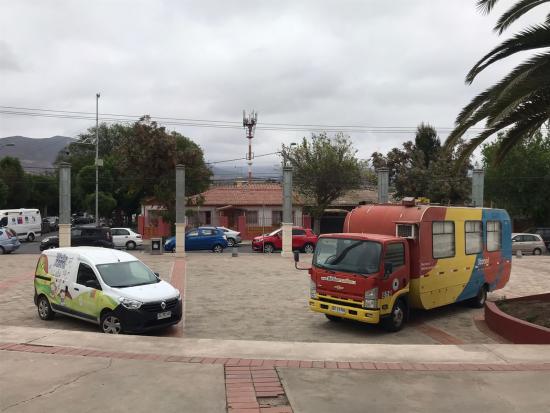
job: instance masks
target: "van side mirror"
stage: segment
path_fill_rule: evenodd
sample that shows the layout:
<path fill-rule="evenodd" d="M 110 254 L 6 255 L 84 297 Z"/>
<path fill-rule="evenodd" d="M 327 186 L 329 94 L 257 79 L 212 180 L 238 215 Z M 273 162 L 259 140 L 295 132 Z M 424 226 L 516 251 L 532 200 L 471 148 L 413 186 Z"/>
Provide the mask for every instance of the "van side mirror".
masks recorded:
<path fill-rule="evenodd" d="M 386 278 L 393 273 L 393 263 L 389 262 L 385 262 L 384 265 L 384 277 Z"/>
<path fill-rule="evenodd" d="M 300 254 L 299 251 L 293 251 L 294 257 L 294 262 L 296 263 L 300 262 L 299 261 Z"/>
<path fill-rule="evenodd" d="M 157 278 L 158 279 L 160 280 L 160 274 L 158 272 L 154 272 L 154 274 Z"/>
<path fill-rule="evenodd" d="M 97 290 L 101 290 L 101 287 L 98 281 L 96 280 L 87 280 L 85 283 L 86 286 L 90 288 L 93 288 Z"/>

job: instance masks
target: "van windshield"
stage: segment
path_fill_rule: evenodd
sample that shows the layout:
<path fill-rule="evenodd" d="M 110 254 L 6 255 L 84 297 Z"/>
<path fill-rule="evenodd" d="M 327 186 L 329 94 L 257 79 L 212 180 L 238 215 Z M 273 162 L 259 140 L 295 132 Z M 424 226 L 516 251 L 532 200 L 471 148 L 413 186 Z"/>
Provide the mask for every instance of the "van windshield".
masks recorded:
<path fill-rule="evenodd" d="M 313 265 L 317 267 L 331 270 L 364 274 L 371 274 L 379 272 L 381 252 L 382 248 L 379 242 L 337 238 L 320 238 L 317 244 L 313 261 Z"/>
<path fill-rule="evenodd" d="M 153 272 L 140 261 L 131 261 L 129 262 L 124 262 L 104 264 L 97 265 L 97 268 L 104 282 L 111 287 L 116 288 L 124 288 L 156 283 L 160 281 Z"/>

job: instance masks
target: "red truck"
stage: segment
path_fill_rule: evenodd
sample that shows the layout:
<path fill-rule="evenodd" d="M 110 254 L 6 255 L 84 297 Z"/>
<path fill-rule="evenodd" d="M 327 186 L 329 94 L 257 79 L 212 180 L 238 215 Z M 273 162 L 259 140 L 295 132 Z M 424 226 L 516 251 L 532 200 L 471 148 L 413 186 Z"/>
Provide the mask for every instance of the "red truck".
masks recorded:
<path fill-rule="evenodd" d="M 511 269 L 511 221 L 506 211 L 497 209 L 416 205 L 413 200 L 403 205 L 377 205 L 361 206 L 348 213 L 344 225 L 344 234 L 323 234 L 319 238 L 309 273 L 311 277 L 309 307 L 312 311 L 324 313 L 328 319 L 335 321 L 345 318 L 372 324 L 381 323 L 388 331 L 398 331 L 404 326 L 411 308 L 429 309 L 460 301 L 468 300 L 474 307 L 483 307 L 488 291 L 502 288 L 508 281 Z M 300 255 L 295 254 L 296 268 Z"/>
<path fill-rule="evenodd" d="M 314 252 L 318 237 L 311 229 L 297 226 L 292 228 L 292 249 L 302 251 L 306 253 L 312 253 Z M 253 238 L 252 243 L 252 249 L 255 251 L 261 251 L 269 253 L 282 249 L 282 229 L 278 229 L 270 233 Z"/>

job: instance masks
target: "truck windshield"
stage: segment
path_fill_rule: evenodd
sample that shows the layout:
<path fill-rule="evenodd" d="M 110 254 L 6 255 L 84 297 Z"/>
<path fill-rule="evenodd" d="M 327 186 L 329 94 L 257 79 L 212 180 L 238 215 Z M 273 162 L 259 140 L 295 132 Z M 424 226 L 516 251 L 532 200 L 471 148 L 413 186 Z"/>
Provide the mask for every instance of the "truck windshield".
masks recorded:
<path fill-rule="evenodd" d="M 122 262 L 97 265 L 97 268 L 100 273 L 103 280 L 106 284 L 114 288 L 123 288 L 156 283 L 160 281 L 152 271 L 139 261 L 131 261 L 129 262 Z"/>
<path fill-rule="evenodd" d="M 381 244 L 373 241 L 367 241 L 339 238 L 320 238 L 317 244 L 313 261 L 313 265 L 317 267 L 337 271 L 350 272 L 362 274 L 373 274 L 379 271 L 381 251 Z"/>

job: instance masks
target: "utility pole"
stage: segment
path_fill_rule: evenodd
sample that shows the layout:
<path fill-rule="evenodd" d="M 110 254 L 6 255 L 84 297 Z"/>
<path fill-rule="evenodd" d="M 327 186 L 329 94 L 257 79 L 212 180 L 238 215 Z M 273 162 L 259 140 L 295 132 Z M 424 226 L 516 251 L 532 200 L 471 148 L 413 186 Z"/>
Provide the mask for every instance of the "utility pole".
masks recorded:
<path fill-rule="evenodd" d="M 251 183 L 252 177 L 252 157 L 253 159 L 252 150 L 252 138 L 254 137 L 254 133 L 257 122 L 257 113 L 253 111 L 247 115 L 243 109 L 243 127 L 247 128 L 248 149 L 248 153 L 246 157 L 248 161 L 248 185 L 252 184 Z"/>
<path fill-rule="evenodd" d="M 292 229 L 293 225 L 292 214 L 292 176 L 293 170 L 292 166 L 285 165 L 283 168 L 283 211 L 282 234 L 282 257 L 292 257 Z"/>
<path fill-rule="evenodd" d="M 96 142 L 95 165 L 95 215 L 96 227 L 99 227 L 98 197 L 99 179 L 98 173 L 100 160 L 98 156 L 99 152 L 99 135 L 98 112 L 98 102 L 100 97 L 100 93 L 96 93 Z"/>
<path fill-rule="evenodd" d="M 381 167 L 376 170 L 378 177 L 378 204 L 384 204 L 388 203 L 389 198 L 388 194 L 389 188 L 388 190 L 389 182 L 389 169 L 386 167 Z"/>
<path fill-rule="evenodd" d="M 185 229 L 186 225 L 185 208 L 185 166 L 180 164 L 176 165 L 176 219 L 175 223 L 176 231 L 176 257 L 185 257 Z"/>
<path fill-rule="evenodd" d="M 473 169 L 472 180 L 472 203 L 474 207 L 483 207 L 484 201 L 484 169 Z"/>
<path fill-rule="evenodd" d="M 59 247 L 71 247 L 71 225 L 70 221 L 71 213 L 71 164 L 62 161 L 59 165 Z"/>

